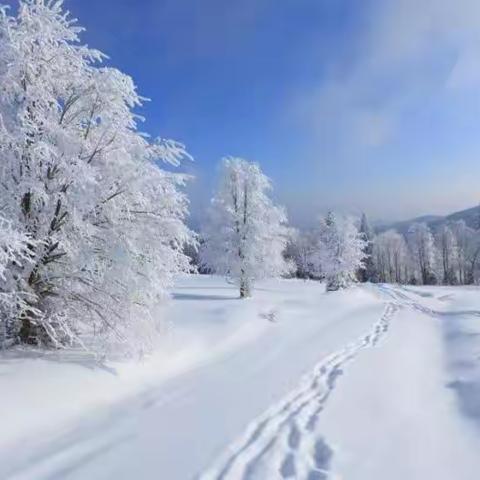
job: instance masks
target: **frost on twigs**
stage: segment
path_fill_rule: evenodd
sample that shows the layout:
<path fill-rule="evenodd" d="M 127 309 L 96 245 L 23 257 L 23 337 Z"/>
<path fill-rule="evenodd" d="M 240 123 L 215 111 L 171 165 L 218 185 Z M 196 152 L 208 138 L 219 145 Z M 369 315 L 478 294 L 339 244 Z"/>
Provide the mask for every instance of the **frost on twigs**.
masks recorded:
<path fill-rule="evenodd" d="M 22 0 L 17 14 L 12 16 L 3 8 L 0 13 L 0 213 L 2 217 L 0 247 L 0 321 L 4 340 L 59 347 L 82 344 L 87 348 L 103 352 L 118 349 L 135 354 L 146 351 L 153 345 L 159 328 L 154 308 L 165 296 L 174 274 L 188 269 L 189 263 L 183 252 L 183 245 L 193 239 L 184 222 L 189 203 L 181 189 L 186 177 L 159 169 L 159 160 L 175 166 L 188 156 L 183 145 L 170 140 L 149 141 L 137 129 L 138 117 L 133 110 L 143 103 L 130 77 L 115 69 L 101 66 L 102 54 L 79 43 L 81 29 L 62 9 L 62 1 Z"/>

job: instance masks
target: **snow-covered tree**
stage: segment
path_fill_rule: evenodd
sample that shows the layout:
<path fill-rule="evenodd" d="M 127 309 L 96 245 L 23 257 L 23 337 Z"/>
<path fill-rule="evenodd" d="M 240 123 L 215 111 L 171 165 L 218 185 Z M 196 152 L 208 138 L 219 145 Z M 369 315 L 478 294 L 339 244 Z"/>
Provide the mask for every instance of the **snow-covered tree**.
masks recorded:
<path fill-rule="evenodd" d="M 466 265 L 465 272 L 466 272 L 465 276 L 464 283 L 468 285 L 476 283 L 478 284 L 480 275 L 479 269 L 480 261 L 480 237 L 479 232 L 472 229 L 471 234 L 468 245 L 467 253 L 465 257 Z"/>
<path fill-rule="evenodd" d="M 406 242 L 403 236 L 394 230 L 390 230 L 378 235 L 375 240 L 373 252 L 373 257 L 375 264 L 379 282 L 400 283 L 407 283 L 410 279 L 412 275 L 411 261 L 410 256 Z"/>
<path fill-rule="evenodd" d="M 16 16 L 9 15 L 6 8 L 0 9 L 0 212 L 19 235 L 28 237 L 28 263 L 10 263 L 9 277 L 28 298 L 28 306 L 9 320 L 16 324 L 18 339 L 28 343 L 48 343 L 57 346 L 80 341 L 87 336 L 139 350 L 145 349 L 156 332 L 151 309 L 164 295 L 174 273 L 187 269 L 188 261 L 181 248 L 192 237 L 183 220 L 187 212 L 187 201 L 180 189 L 186 178 L 161 170 L 156 161 L 164 161 L 176 166 L 186 154 L 183 146 L 172 141 L 150 141 L 137 130 L 138 117 L 134 111 L 142 102 L 131 78 L 115 69 L 101 66 L 103 54 L 79 43 L 81 28 L 62 10 L 62 1 L 20 0 Z"/>
<path fill-rule="evenodd" d="M 364 268 L 361 268 L 358 273 L 359 280 L 362 282 L 374 281 L 376 277 L 375 266 L 373 257 L 374 241 L 375 236 L 373 230 L 370 225 L 368 221 L 367 217 L 365 213 L 363 213 L 361 219 L 359 231 L 362 237 L 366 242 L 364 250 L 365 257 L 364 260 Z"/>
<path fill-rule="evenodd" d="M 435 266 L 437 252 L 436 251 L 433 234 L 427 224 L 423 223 L 414 223 L 409 229 L 407 236 L 409 246 L 418 268 L 421 280 L 423 284 L 429 284 L 436 283 Z"/>
<path fill-rule="evenodd" d="M 441 264 L 443 275 L 443 284 L 456 284 L 458 281 L 457 269 L 458 263 L 458 249 L 457 240 L 449 225 L 443 225 L 437 233 L 437 242 L 439 254 L 441 258 Z"/>
<path fill-rule="evenodd" d="M 203 231 L 203 244 L 201 250 L 202 265 L 218 273 L 225 275 L 238 283 L 241 298 L 250 296 L 253 283 L 262 278 L 278 276 L 288 272 L 292 267 L 285 260 L 283 255 L 288 239 L 287 217 L 283 209 L 274 205 L 268 195 L 272 183 L 262 172 L 258 165 L 239 158 L 229 158 L 222 160 L 220 183 L 211 205 L 209 219 Z"/>
<path fill-rule="evenodd" d="M 358 270 L 364 267 L 366 241 L 360 233 L 351 217 L 337 217 L 330 211 L 327 216 L 321 220 L 318 232 L 318 249 L 314 259 L 317 270 L 325 276 L 327 283 L 327 290 L 331 291 L 347 287 L 350 283 L 355 281 Z"/>
<path fill-rule="evenodd" d="M 466 225 L 465 221 L 461 220 L 453 223 L 450 227 L 455 237 L 456 243 L 456 263 L 457 277 L 460 284 L 474 284 L 476 272 L 480 257 L 480 233 Z"/>
<path fill-rule="evenodd" d="M 299 278 L 305 279 L 310 278 L 315 274 L 312 260 L 316 250 L 316 239 L 313 231 L 300 231 L 292 229 L 286 251 L 286 258 L 291 259 L 295 267 L 295 275 Z"/>

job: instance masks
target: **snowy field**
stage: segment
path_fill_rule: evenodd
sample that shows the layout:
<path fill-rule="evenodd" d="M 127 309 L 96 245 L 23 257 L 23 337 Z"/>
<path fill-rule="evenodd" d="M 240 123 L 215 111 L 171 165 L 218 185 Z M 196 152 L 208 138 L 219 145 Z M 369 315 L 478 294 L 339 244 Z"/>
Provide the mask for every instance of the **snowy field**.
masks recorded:
<path fill-rule="evenodd" d="M 190 276 L 179 281 L 167 310 L 172 323 L 166 330 L 160 354 L 138 363 L 112 363 L 99 367 L 83 353 L 65 355 L 12 351 L 0 356 L 0 479 L 25 480 L 149 479 L 166 480 L 268 479 L 427 480 L 478 480 L 480 473 L 480 290 L 473 287 L 432 287 L 360 286 L 326 295 L 322 284 L 295 280 L 276 280 L 259 284 L 252 299 L 237 300 L 237 290 L 218 277 Z"/>

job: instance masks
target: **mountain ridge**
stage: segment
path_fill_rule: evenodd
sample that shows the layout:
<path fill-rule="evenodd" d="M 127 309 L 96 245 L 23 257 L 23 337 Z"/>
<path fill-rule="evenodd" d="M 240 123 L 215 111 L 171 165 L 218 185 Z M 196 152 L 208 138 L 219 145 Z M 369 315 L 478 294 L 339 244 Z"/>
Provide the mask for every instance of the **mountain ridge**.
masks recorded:
<path fill-rule="evenodd" d="M 467 226 L 476 230 L 480 229 L 480 205 L 457 211 L 447 215 L 424 215 L 410 219 L 391 223 L 383 223 L 376 226 L 375 229 L 378 234 L 392 229 L 402 233 L 406 233 L 411 225 L 415 223 L 426 223 L 431 229 L 436 230 L 442 226 L 442 225 L 461 220 L 465 221 Z"/>

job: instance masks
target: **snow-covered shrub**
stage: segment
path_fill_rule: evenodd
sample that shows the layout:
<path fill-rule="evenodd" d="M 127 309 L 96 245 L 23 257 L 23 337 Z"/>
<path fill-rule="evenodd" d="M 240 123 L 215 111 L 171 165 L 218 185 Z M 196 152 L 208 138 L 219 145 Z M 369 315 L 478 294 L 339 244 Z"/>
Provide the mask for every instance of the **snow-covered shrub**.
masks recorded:
<path fill-rule="evenodd" d="M 191 233 L 184 223 L 188 203 L 181 190 L 185 177 L 159 169 L 158 160 L 176 165 L 187 155 L 183 146 L 170 140 L 150 141 L 136 129 L 139 118 L 133 111 L 142 101 L 131 78 L 115 69 L 101 66 L 103 55 L 78 42 L 81 30 L 62 9 L 62 1 L 20 0 L 17 14 L 13 16 L 3 7 L 0 14 L 0 205 L 12 231 L 21 238 L 28 238 L 28 261 L 20 267 L 11 262 L 3 269 L 15 269 L 16 288 L 28 297 L 28 306 L 7 318 L 16 325 L 16 335 L 20 341 L 60 346 L 89 338 L 97 348 L 122 345 L 128 350 L 143 350 L 150 345 L 157 329 L 151 310 L 163 296 L 175 273 L 188 268 L 188 259 L 182 252 L 183 245 L 191 239 Z"/>
<path fill-rule="evenodd" d="M 203 266 L 221 274 L 226 275 L 238 283 L 241 297 L 249 297 L 253 283 L 257 280 L 268 277 L 275 277 L 288 272 L 292 268 L 283 256 L 288 237 L 287 217 L 283 209 L 274 205 L 267 194 L 271 187 L 271 182 L 262 172 L 258 165 L 239 158 L 225 158 L 222 163 L 220 184 L 211 205 L 209 220 L 203 231 L 204 242 L 201 249 L 201 259 Z"/>

